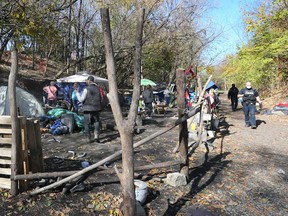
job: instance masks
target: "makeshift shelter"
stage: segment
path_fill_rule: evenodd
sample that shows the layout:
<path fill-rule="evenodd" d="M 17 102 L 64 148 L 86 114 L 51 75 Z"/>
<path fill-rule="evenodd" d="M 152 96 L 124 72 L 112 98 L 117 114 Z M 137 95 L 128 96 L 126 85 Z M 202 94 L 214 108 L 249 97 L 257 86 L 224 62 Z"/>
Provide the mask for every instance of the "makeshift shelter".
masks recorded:
<path fill-rule="evenodd" d="M 211 80 L 208 84 L 206 88 L 207 91 L 209 91 L 209 89 L 213 88 L 214 89 L 218 89 L 218 86 Z"/>
<path fill-rule="evenodd" d="M 108 84 L 108 80 L 104 78 L 97 76 L 89 74 L 87 71 L 83 71 L 73 75 L 57 79 L 57 82 L 60 83 L 73 83 L 78 82 L 76 83 L 85 82 L 89 76 L 93 76 L 94 78 L 94 82 L 99 84 L 101 83 L 105 85 L 106 87 Z"/>
<path fill-rule="evenodd" d="M 71 102 L 71 95 L 73 91 L 73 84 L 78 82 L 78 86 L 80 94 L 81 94 L 83 90 L 86 86 L 86 81 L 89 76 L 93 76 L 94 78 L 94 82 L 98 84 L 104 91 L 104 92 L 108 92 L 108 80 L 104 78 L 97 76 L 89 74 L 87 71 L 81 71 L 76 74 L 69 76 L 57 79 L 57 85 L 59 88 L 58 97 L 63 97 L 63 98 L 69 105 Z M 102 105 L 105 106 L 108 104 L 108 100 L 105 95 L 103 100 Z"/>
<path fill-rule="evenodd" d="M 151 85 L 152 86 L 156 86 L 157 84 L 151 80 L 147 79 L 141 79 L 140 85 L 141 84 L 143 86 Z"/>
<path fill-rule="evenodd" d="M 18 112 L 18 115 L 29 117 L 36 117 L 44 115 L 45 113 L 41 105 L 34 96 L 23 89 L 16 87 L 16 100 Z M 0 89 L 0 115 L 10 115 L 10 104 L 9 100 L 8 91 L 7 92 L 8 87 L 6 86 L 1 86 Z"/>

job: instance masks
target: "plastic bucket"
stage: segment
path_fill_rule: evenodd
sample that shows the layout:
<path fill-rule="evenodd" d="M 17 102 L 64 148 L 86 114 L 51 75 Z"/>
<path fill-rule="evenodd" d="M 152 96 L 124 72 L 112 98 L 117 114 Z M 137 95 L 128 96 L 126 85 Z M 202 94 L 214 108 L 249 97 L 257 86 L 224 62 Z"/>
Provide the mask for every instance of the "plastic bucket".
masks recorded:
<path fill-rule="evenodd" d="M 147 185 L 146 183 L 140 180 L 134 180 L 135 190 L 135 192 L 136 200 L 141 203 L 141 205 L 144 203 L 146 199 L 148 194 L 148 190 Z"/>

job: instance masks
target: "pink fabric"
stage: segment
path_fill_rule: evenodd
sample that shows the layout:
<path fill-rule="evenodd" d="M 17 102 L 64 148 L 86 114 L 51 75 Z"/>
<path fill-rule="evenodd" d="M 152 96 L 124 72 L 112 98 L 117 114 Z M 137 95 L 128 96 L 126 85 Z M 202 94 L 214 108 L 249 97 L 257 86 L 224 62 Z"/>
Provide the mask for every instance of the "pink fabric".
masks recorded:
<path fill-rule="evenodd" d="M 275 105 L 277 106 L 281 106 L 288 107 L 288 104 L 278 103 L 280 104 Z"/>
<path fill-rule="evenodd" d="M 56 95 L 57 89 L 55 86 L 47 86 L 43 88 L 43 92 L 44 91 L 48 94 L 47 98 L 49 99 L 47 100 L 54 100 L 56 99 Z"/>

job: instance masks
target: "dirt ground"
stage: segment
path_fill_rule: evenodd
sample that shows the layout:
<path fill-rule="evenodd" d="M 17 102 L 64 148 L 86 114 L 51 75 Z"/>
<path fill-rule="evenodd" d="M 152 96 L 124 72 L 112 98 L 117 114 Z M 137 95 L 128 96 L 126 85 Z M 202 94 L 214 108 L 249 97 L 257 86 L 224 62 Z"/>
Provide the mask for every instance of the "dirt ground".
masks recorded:
<path fill-rule="evenodd" d="M 165 176 L 170 172 L 178 171 L 178 166 L 153 170 L 142 172 L 138 172 L 149 188 L 149 194 L 143 206 L 149 215 L 192 215 L 193 209 L 198 208 L 209 211 L 213 215 L 288 215 L 288 175 L 288 150 L 287 137 L 288 116 L 257 115 L 257 129 L 245 128 L 244 123 L 244 116 L 240 106 L 236 112 L 231 111 L 226 95 L 222 95 L 220 113 L 223 117 L 220 123 L 220 129 L 217 133 L 217 138 L 212 142 L 216 149 L 210 148 L 208 153 L 202 144 L 190 158 L 190 177 L 188 185 L 176 188 L 165 184 Z M 96 172 L 84 180 L 85 189 L 81 191 L 64 194 L 62 186 L 55 190 L 31 197 L 24 193 L 14 197 L 10 197 L 7 190 L 0 190 L 0 215 L 118 215 L 121 199 L 121 189 L 116 175 L 100 174 Z M 52 140 L 52 136 L 47 133 L 42 136 L 45 171 L 62 171 L 82 169 L 81 162 L 86 161 L 94 163 L 121 149 L 118 132 L 106 129 L 101 135 L 101 143 L 86 144 L 83 134 L 77 133 L 55 137 L 59 142 Z M 136 149 L 135 150 L 135 166 L 153 164 L 177 159 L 177 154 L 172 153 L 178 138 L 178 129 L 176 128 Z M 164 127 L 171 125 L 175 120 L 176 110 L 172 110 L 165 116 L 161 115 L 154 115 L 152 119 L 144 119 L 141 132 L 135 135 L 135 142 L 142 139 Z M 102 112 L 102 119 L 104 123 L 113 123 L 111 112 Z M 46 185 L 57 180 L 53 179 L 31 182 L 33 187 Z M 116 164 L 121 168 L 121 161 L 119 159 L 113 162 L 105 164 L 108 168 Z M 69 150 L 75 152 L 75 158 Z"/>

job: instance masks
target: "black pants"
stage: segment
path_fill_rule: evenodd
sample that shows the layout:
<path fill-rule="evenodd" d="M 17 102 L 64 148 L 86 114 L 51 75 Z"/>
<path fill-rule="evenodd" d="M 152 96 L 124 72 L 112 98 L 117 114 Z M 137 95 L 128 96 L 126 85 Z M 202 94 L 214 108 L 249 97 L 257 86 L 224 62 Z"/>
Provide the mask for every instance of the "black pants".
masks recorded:
<path fill-rule="evenodd" d="M 231 97 L 231 106 L 233 111 L 236 111 L 238 104 L 238 97 Z"/>
<path fill-rule="evenodd" d="M 150 103 L 145 103 L 145 109 L 148 116 L 151 117 L 152 111 L 153 111 L 152 102 Z"/>

